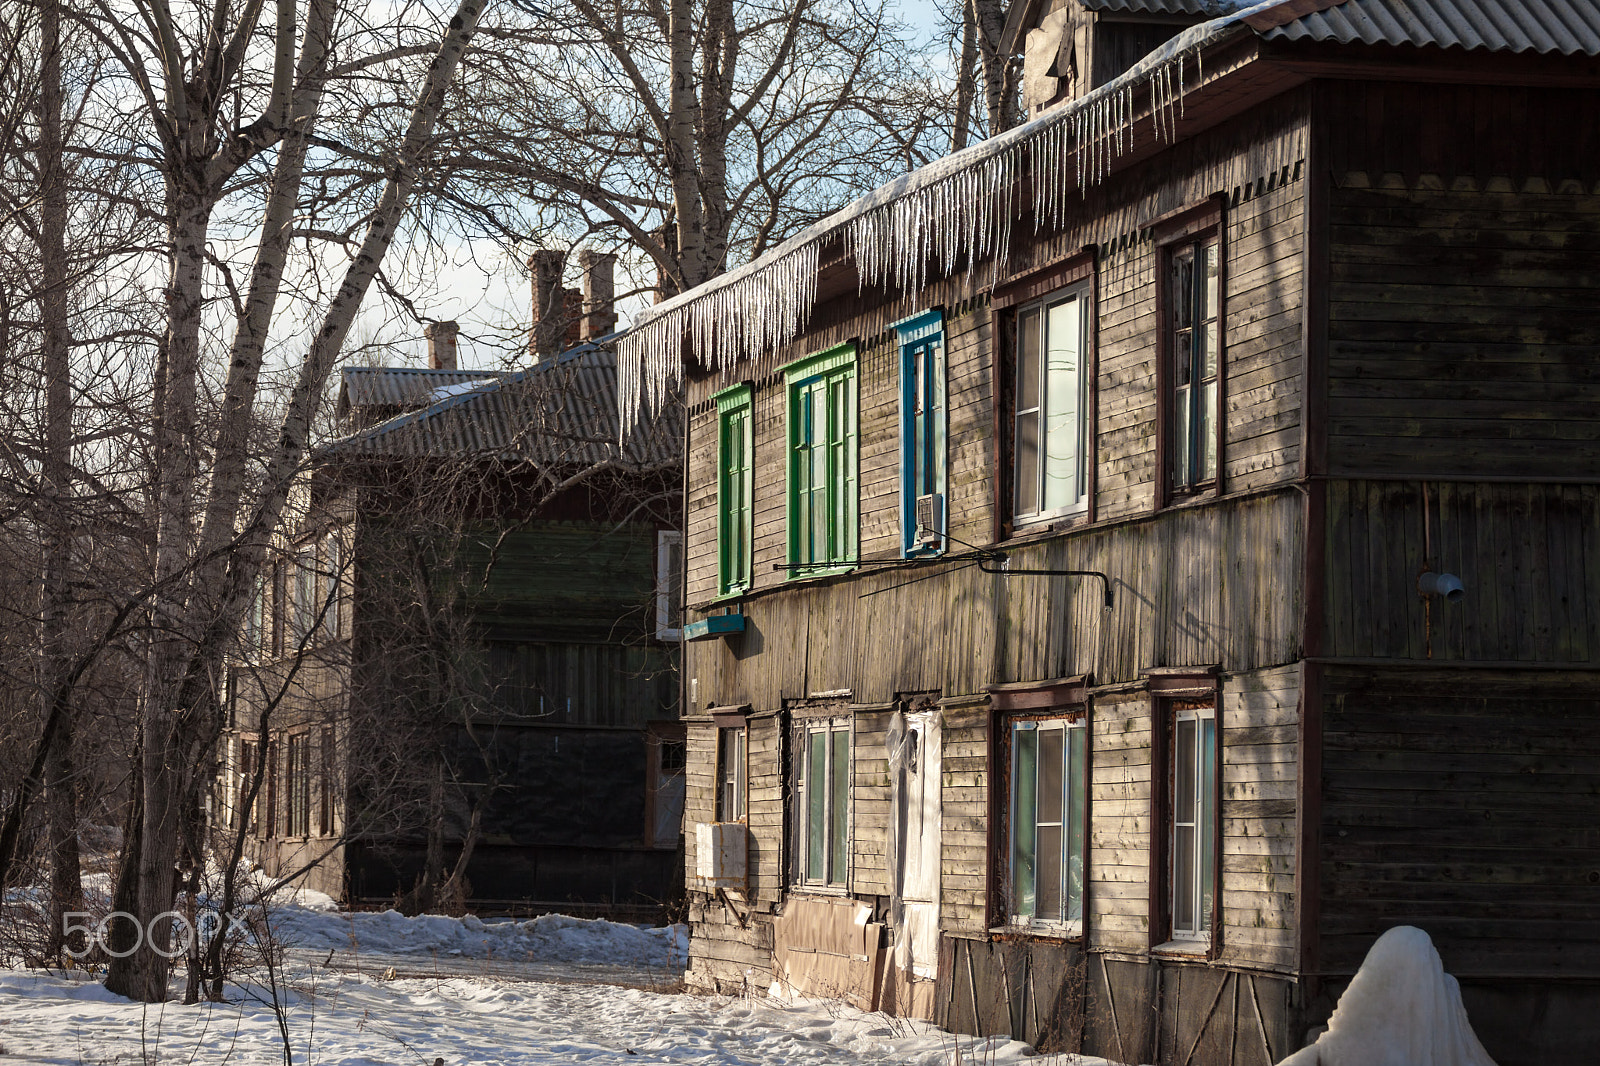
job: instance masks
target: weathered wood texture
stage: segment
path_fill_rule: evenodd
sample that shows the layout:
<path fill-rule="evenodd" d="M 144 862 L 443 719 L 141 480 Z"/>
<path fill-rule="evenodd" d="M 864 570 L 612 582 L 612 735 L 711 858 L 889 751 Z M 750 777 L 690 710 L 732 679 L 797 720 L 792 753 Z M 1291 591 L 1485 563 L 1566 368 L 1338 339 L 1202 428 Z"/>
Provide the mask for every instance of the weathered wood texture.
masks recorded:
<path fill-rule="evenodd" d="M 690 892 L 689 921 L 693 929 L 689 950 L 689 965 L 684 975 L 686 986 L 693 992 L 746 996 L 766 993 L 772 982 L 773 923 L 770 915 L 751 914 L 746 921 L 719 902 L 697 892 Z"/>
<path fill-rule="evenodd" d="M 1295 915 L 1295 878 L 1298 825 L 1296 814 L 1300 670 L 1296 664 L 1224 680 L 1221 697 L 1222 761 L 1219 787 L 1222 827 L 1221 904 L 1221 961 L 1242 965 L 1265 964 L 1292 970 L 1299 962 Z"/>
<path fill-rule="evenodd" d="M 1327 485 L 1325 647 L 1330 655 L 1365 657 L 1600 665 L 1600 485 L 1340 480 Z M 1416 585 L 1431 541 L 1434 568 L 1459 575 L 1467 592 L 1455 605 L 1421 596 Z M 1597 467 L 1573 464 L 1572 473 Z"/>
<path fill-rule="evenodd" d="M 1593 809 L 1600 798 L 1600 689 L 1594 672 L 1530 671 L 1362 670 L 1329 667 L 1325 679 L 1320 953 L 1330 972 L 1353 972 L 1378 934 L 1402 923 L 1422 927 L 1434 939 L 1448 971 L 1459 975 L 1600 976 L 1593 908 L 1600 883 L 1600 844 L 1595 837 Z"/>
<path fill-rule="evenodd" d="M 688 676 L 698 680 L 701 705 L 747 704 L 771 710 L 796 693 L 849 689 L 859 702 L 885 702 L 904 691 L 977 692 L 989 684 L 1091 673 L 1098 680 L 1132 680 L 1150 666 L 1219 663 L 1232 672 L 1291 662 L 1298 652 L 1303 511 L 1298 494 L 1291 492 L 1234 500 L 1229 505 L 1164 511 L 1148 518 L 1018 547 L 1010 556 L 1015 568 L 1090 569 L 1108 573 L 1116 597 L 1113 611 L 1104 611 L 1100 584 L 1093 578 L 987 574 L 970 565 L 931 577 L 925 572 L 885 571 L 851 580 L 803 584 L 743 603 L 747 629 L 742 634 L 688 646 Z"/>
<path fill-rule="evenodd" d="M 1485 84 L 1414 84 L 1338 79 L 1317 86 L 1317 119 L 1326 124 L 1329 165 L 1334 172 L 1361 171 L 1396 173 L 1411 183 L 1424 174 L 1484 181 L 1498 177 L 1521 183 L 1531 177 L 1554 185 L 1571 179 L 1591 188 L 1600 178 L 1600 97 L 1592 91 Z"/>
<path fill-rule="evenodd" d="M 1088 939 L 1094 949 L 1142 952 L 1150 943 L 1149 887 L 1152 824 L 1151 709 L 1147 695 L 1135 694 L 1096 698 L 1092 715 L 1090 826 L 1087 877 Z"/>
<path fill-rule="evenodd" d="M 891 814 L 891 795 L 885 738 L 890 716 L 883 712 L 862 712 L 853 716 L 852 761 L 850 890 L 857 895 L 888 895 L 891 890 L 889 867 L 889 825 Z"/>
<path fill-rule="evenodd" d="M 1600 339 L 1600 196 L 1594 191 L 1511 188 L 1508 183 L 1421 179 L 1408 186 L 1393 176 L 1371 189 L 1366 174 L 1353 174 L 1331 192 L 1327 449 L 1329 469 L 1333 473 L 1574 478 L 1600 470 L 1600 368 L 1593 356 Z"/>
<path fill-rule="evenodd" d="M 943 930 L 971 934 L 985 932 L 989 874 L 988 841 L 989 811 L 989 713 L 986 707 L 964 707 L 945 710 L 942 721 L 941 816 L 942 821 L 940 926 Z"/>

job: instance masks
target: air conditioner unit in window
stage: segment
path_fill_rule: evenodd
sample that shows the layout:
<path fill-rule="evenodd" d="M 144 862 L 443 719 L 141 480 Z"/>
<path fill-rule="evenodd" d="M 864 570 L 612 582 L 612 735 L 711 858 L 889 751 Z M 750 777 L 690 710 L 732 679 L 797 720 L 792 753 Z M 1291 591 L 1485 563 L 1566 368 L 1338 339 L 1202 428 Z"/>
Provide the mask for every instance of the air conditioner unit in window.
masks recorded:
<path fill-rule="evenodd" d="M 944 522 L 944 499 L 942 494 L 935 493 L 917 497 L 915 504 L 916 529 L 913 538 L 913 546 L 918 547 L 940 547 L 942 543 L 942 530 Z"/>
<path fill-rule="evenodd" d="M 697 874 L 712 888 L 742 888 L 745 884 L 747 851 L 747 829 L 743 822 L 701 823 L 696 825 L 696 860 Z"/>

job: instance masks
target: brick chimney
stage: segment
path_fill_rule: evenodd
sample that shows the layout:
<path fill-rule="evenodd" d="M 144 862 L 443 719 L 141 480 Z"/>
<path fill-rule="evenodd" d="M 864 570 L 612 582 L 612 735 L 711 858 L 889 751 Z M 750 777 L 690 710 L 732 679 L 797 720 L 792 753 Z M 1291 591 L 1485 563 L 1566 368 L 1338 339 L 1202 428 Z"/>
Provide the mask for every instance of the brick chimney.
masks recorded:
<path fill-rule="evenodd" d="M 459 325 L 453 320 L 428 323 L 424 331 L 427 342 L 430 368 L 437 370 L 458 370 L 457 360 Z"/>
<path fill-rule="evenodd" d="M 543 249 L 533 252 L 528 261 L 532 280 L 533 307 L 532 312 L 534 325 L 530 342 L 531 352 L 535 360 L 551 357 L 561 350 L 567 329 L 566 292 L 561 285 L 565 254 L 558 250 Z"/>
<path fill-rule="evenodd" d="M 615 255 L 584 249 L 578 254 L 583 281 L 583 313 L 580 341 L 591 341 L 614 332 L 616 325 L 616 315 L 614 309 L 614 289 Z"/>

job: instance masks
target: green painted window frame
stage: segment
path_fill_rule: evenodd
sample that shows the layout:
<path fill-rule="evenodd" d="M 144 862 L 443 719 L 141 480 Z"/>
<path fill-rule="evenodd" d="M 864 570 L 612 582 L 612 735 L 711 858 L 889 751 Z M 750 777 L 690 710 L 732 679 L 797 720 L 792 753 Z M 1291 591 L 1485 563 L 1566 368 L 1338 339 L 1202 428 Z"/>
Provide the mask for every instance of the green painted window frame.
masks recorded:
<path fill-rule="evenodd" d="M 753 390 L 749 384 L 741 384 L 718 392 L 713 398 L 717 411 L 718 440 L 717 463 L 718 503 L 718 596 L 736 596 L 751 589 L 753 574 L 753 500 L 754 478 L 753 447 Z"/>
<path fill-rule="evenodd" d="M 859 529 L 857 351 L 854 343 L 844 343 L 784 367 L 787 421 L 787 559 L 791 579 L 846 571 L 856 564 Z M 819 443 L 824 453 L 817 455 Z"/>

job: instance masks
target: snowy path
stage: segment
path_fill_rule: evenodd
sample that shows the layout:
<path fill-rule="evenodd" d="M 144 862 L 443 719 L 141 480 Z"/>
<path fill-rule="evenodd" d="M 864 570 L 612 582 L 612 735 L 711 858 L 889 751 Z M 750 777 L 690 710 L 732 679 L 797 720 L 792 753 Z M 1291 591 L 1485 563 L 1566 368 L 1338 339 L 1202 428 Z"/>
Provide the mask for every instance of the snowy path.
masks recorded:
<path fill-rule="evenodd" d="M 298 1063 L 349 1066 L 417 1064 L 539 1066 L 598 1062 L 683 1064 L 687 1066 L 826 1066 L 865 1063 L 950 1066 L 955 1039 L 932 1029 L 840 1007 L 665 995 L 620 987 L 457 978 L 381 980 L 366 976 L 299 970 L 285 1020 Z M 4 1061 L 65 1066 L 172 1063 L 283 1063 L 282 1036 L 270 1004 L 245 996 L 226 1004 L 144 1006 L 111 997 L 99 985 L 29 972 L 0 970 L 0 1043 Z M 1019 1042 L 962 1040 L 962 1057 L 1002 1066 L 1020 1061 L 1029 1050 Z"/>

